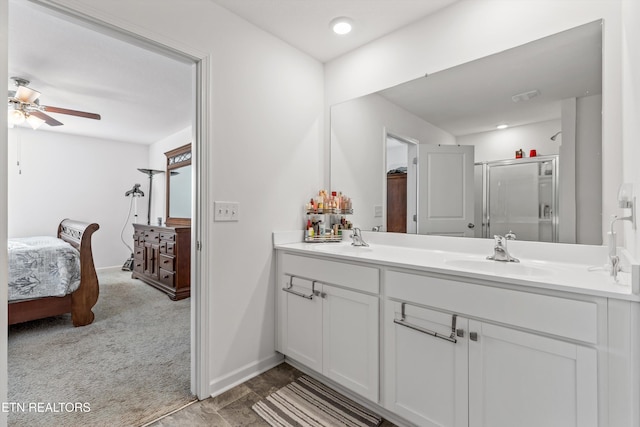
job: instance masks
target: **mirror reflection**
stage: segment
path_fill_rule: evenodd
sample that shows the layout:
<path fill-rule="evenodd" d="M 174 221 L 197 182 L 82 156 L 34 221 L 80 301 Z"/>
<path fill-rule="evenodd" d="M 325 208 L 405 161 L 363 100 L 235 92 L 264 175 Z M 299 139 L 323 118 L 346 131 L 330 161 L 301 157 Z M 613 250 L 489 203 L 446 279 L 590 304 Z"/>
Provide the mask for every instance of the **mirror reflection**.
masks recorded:
<path fill-rule="evenodd" d="M 170 187 L 169 216 L 175 218 L 191 218 L 191 177 L 192 169 L 191 165 L 189 165 L 170 170 Z"/>
<path fill-rule="evenodd" d="M 354 202 L 353 222 L 363 229 L 378 227 L 383 231 L 475 237 L 488 237 L 513 231 L 518 239 L 601 245 L 602 179 L 601 165 L 602 43 L 601 21 L 597 21 L 502 52 L 331 107 L 331 188 L 351 195 Z"/>

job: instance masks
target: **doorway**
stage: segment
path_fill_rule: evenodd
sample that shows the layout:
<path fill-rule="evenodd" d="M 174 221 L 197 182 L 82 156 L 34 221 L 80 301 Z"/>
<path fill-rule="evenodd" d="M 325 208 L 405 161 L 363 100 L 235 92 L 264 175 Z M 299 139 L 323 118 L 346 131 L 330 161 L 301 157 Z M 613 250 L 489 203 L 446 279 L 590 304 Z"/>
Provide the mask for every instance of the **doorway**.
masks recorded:
<path fill-rule="evenodd" d="M 191 357 L 191 376 L 190 380 L 192 393 L 201 398 L 208 397 L 208 388 L 206 382 L 204 355 L 206 348 L 206 338 L 200 321 L 202 314 L 206 309 L 204 291 L 202 284 L 207 272 L 200 269 L 201 261 L 204 251 L 195 250 L 201 239 L 201 233 L 205 231 L 201 221 L 201 190 L 202 184 L 200 177 L 203 161 L 207 154 L 207 149 L 202 142 L 208 134 L 207 125 L 203 117 L 203 111 L 206 97 L 201 95 L 208 93 L 208 81 L 204 76 L 209 75 L 208 61 L 194 53 L 186 52 L 128 32 L 110 25 L 97 23 L 94 19 L 80 14 L 60 10 L 55 6 L 46 4 L 46 8 L 51 8 L 51 13 L 66 16 L 67 20 L 75 21 L 98 32 L 108 34 L 137 46 L 145 48 L 172 58 L 179 58 L 183 61 L 190 61 L 193 65 L 193 83 L 190 102 L 192 106 L 191 135 L 193 147 L 193 165 L 194 171 L 191 189 L 193 196 L 192 208 L 191 251 L 192 255 L 191 282 L 192 289 L 190 325 L 190 331 L 185 334 L 190 337 Z"/>
<path fill-rule="evenodd" d="M 417 210 L 417 152 L 418 142 L 408 138 L 387 133 L 385 141 L 385 155 L 386 163 L 385 167 L 386 187 L 386 232 L 410 233 L 415 234 L 417 230 L 416 216 Z"/>

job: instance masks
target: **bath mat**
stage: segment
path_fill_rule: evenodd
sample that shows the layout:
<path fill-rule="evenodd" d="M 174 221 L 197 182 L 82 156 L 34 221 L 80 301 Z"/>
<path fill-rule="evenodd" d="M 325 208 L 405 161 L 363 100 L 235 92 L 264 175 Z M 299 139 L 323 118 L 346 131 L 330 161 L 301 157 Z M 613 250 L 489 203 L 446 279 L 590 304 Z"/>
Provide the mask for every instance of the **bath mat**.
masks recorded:
<path fill-rule="evenodd" d="M 382 421 L 381 417 L 313 379 L 307 376 L 303 376 L 253 405 L 252 409 L 273 427 L 371 427 L 379 426 Z"/>

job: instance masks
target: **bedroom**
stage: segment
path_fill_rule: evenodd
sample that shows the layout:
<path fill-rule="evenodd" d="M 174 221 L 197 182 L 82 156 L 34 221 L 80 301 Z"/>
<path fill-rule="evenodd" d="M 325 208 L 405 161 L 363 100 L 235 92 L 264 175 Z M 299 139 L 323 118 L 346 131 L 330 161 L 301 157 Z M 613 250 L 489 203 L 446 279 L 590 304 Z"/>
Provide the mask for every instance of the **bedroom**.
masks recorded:
<path fill-rule="evenodd" d="M 146 224 L 149 198 L 149 177 L 137 169 L 144 168 L 165 171 L 167 159 L 164 153 L 191 142 L 192 65 L 139 47 L 54 15 L 49 11 L 25 2 L 12 1 L 9 6 L 11 34 L 17 34 L 27 25 L 34 29 L 19 37 L 10 37 L 9 74 L 31 80 L 28 86 L 41 92 L 40 103 L 100 113 L 101 121 L 52 113 L 64 125 L 53 127 L 44 124 L 36 130 L 20 125 L 8 130 L 8 238 L 30 236 L 54 236 L 61 219 L 71 218 L 98 223 L 100 228 L 92 237 L 93 257 L 99 276 L 110 271 L 120 271 L 124 261 L 132 256 L 134 207 L 140 224 Z M 154 176 L 151 213 L 155 225 L 158 217 L 165 218 L 165 173 Z M 145 195 L 140 198 L 124 197 L 136 182 Z M 11 80 L 7 82 L 9 91 L 17 90 Z M 188 346 L 189 334 L 187 329 L 184 334 Z"/>

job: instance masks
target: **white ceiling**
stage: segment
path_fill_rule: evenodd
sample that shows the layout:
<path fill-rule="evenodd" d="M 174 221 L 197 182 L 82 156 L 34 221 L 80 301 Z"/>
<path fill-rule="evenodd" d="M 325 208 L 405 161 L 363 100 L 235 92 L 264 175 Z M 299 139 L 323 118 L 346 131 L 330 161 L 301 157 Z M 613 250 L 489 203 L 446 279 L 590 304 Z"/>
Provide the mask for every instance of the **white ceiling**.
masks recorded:
<path fill-rule="evenodd" d="M 460 0 L 210 0 L 231 11 L 257 26 L 309 54 L 324 63 L 431 14 Z M 349 17 L 353 22 L 353 30 L 348 36 L 338 36 L 329 29 L 330 22 L 337 17 Z"/>
<path fill-rule="evenodd" d="M 561 101 L 570 98 L 578 98 L 602 93 L 602 42 L 601 23 L 596 21 L 493 55 L 439 72 L 423 78 L 381 91 L 380 95 L 397 105 L 436 126 L 456 136 L 495 130 L 497 125 L 506 124 L 511 127 L 561 118 Z M 540 94 L 528 101 L 513 102 L 512 95 L 538 90 Z"/>
<path fill-rule="evenodd" d="M 192 116 L 192 65 L 169 58 L 69 21 L 27 1 L 10 0 L 9 5 L 9 75 L 30 79 L 29 87 L 42 93 L 39 100 L 41 104 L 101 114 L 100 121 L 66 115 L 49 113 L 65 125 L 55 127 L 43 125 L 36 132 L 48 131 L 95 137 L 118 141 L 148 144 L 158 141 L 190 125 Z M 8 90 L 16 90 L 13 81 L 7 83 Z"/>
<path fill-rule="evenodd" d="M 9 0 L 9 75 L 31 80 L 30 87 L 42 93 L 41 104 L 102 114 L 102 120 L 98 121 L 51 113 L 65 126 L 53 127 L 43 125 L 38 131 L 54 131 L 143 144 L 150 144 L 189 126 L 193 115 L 193 66 L 134 45 L 75 22 L 24 0 Z M 460 0 L 211 0 L 323 62 L 332 59 L 437 11 Z M 439 88 L 432 88 L 438 111 L 424 112 L 437 125 L 450 130 L 455 134 L 465 134 L 478 123 L 465 123 L 452 115 L 460 109 L 460 101 L 481 103 L 488 114 L 492 108 L 489 94 L 474 95 L 474 91 L 486 88 L 503 88 L 502 99 L 508 98 L 518 91 L 516 83 L 508 84 L 504 75 L 491 82 L 491 72 L 483 80 L 477 76 L 465 80 L 474 83 L 467 87 L 448 88 L 444 77 L 435 74 L 425 79 Z M 569 49 L 552 55 L 556 62 L 551 66 L 541 66 L 542 62 L 527 67 L 521 66 L 511 76 L 523 77 L 528 73 L 551 78 L 555 72 L 569 66 L 576 77 L 573 82 L 575 87 L 585 88 L 589 85 L 582 82 L 583 70 L 594 68 L 584 63 L 585 56 L 577 55 Z M 348 36 L 336 36 L 329 30 L 329 22 L 337 16 L 348 16 L 354 20 L 354 32 Z M 495 116 L 486 115 L 485 122 L 498 120 Z M 413 103 L 423 103 L 423 109 L 428 108 L 424 102 L 414 98 Z M 8 81 L 8 90 L 14 90 L 13 83 Z M 526 91 L 532 87 L 519 83 Z"/>

